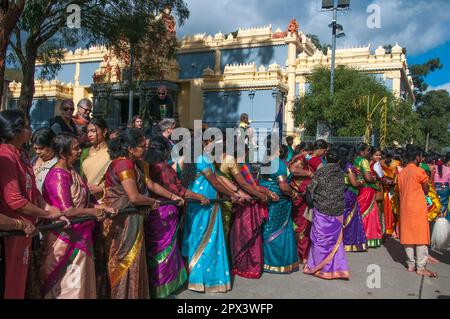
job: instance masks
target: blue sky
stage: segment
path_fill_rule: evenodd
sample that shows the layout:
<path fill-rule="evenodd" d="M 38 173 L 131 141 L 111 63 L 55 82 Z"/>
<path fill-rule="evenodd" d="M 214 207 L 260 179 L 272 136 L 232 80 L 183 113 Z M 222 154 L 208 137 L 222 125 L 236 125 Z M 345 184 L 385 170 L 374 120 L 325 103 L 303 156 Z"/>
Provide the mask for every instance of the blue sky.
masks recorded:
<path fill-rule="evenodd" d="M 338 14 L 338 22 L 344 26 L 345 37 L 338 40 L 338 47 L 347 47 L 370 44 L 373 51 L 380 45 L 397 43 L 408 50 L 407 57 L 409 65 L 426 62 L 430 58 L 439 57 L 444 65 L 443 69 L 436 71 L 427 78 L 427 82 L 433 88 L 444 88 L 450 91 L 450 10 L 448 10 L 449 0 L 351 0 L 351 11 Z M 273 29 L 280 28 L 285 31 L 290 20 L 296 18 L 300 26 L 301 31 L 318 35 L 322 42 L 331 43 L 331 33 L 328 25 L 331 20 L 331 12 L 320 12 L 321 0 L 185 0 L 191 12 L 189 20 L 177 30 L 179 36 L 190 35 L 198 33 L 214 34 L 219 32 L 226 33 L 234 31 L 241 27 L 257 27 L 271 24 Z M 373 8 L 379 11 L 380 28 L 369 28 L 367 22 L 374 14 Z"/>

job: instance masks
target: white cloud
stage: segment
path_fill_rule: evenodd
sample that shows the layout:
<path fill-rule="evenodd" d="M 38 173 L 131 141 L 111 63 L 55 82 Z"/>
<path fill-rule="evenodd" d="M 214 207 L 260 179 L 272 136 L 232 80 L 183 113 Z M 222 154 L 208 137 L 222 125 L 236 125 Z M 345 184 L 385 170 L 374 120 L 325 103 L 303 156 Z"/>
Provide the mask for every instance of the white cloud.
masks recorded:
<path fill-rule="evenodd" d="M 338 46 L 350 46 L 371 44 L 373 50 L 379 45 L 399 43 L 402 47 L 406 47 L 409 54 L 419 54 L 441 45 L 450 39 L 450 12 L 447 8 L 448 0 L 352 0 L 351 5 L 351 11 L 338 14 L 338 23 L 343 24 L 346 37 L 338 40 Z M 274 0 L 185 0 L 191 12 L 190 18 L 179 30 L 180 36 L 198 33 L 214 34 L 220 31 L 224 33 L 235 31 L 240 27 L 254 27 L 272 24 L 273 28 L 286 29 L 290 19 L 296 18 L 300 26 L 301 31 L 318 35 L 322 42 L 331 43 L 331 32 L 328 25 L 331 21 L 331 12 L 320 12 L 321 0 Z M 381 10 L 381 29 L 369 29 L 366 22 L 369 15 L 366 11 L 368 4 L 377 4 Z"/>
<path fill-rule="evenodd" d="M 428 90 L 447 90 L 450 94 L 450 81 L 449 83 L 445 83 L 436 87 L 432 87 L 430 86 Z"/>

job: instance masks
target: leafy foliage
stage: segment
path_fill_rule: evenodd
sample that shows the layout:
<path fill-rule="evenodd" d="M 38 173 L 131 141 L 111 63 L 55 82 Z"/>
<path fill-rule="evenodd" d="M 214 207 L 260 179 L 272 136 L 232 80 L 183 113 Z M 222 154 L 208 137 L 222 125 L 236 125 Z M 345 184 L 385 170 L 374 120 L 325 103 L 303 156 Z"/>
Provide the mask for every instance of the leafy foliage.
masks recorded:
<path fill-rule="evenodd" d="M 134 49 L 135 66 L 133 71 L 137 79 L 141 80 L 160 76 L 162 67 L 164 62 L 175 57 L 178 45 L 175 34 L 169 31 L 167 25 L 170 14 L 163 13 L 169 6 L 181 25 L 189 16 L 189 11 L 184 0 L 167 0 L 163 1 L 157 0 L 117 0 L 108 2 L 104 8 L 98 8 L 88 16 L 87 24 L 92 33 L 92 43 L 107 45 L 118 58 L 130 65 L 130 46 Z M 169 21 L 171 24 L 176 21 Z"/>
<path fill-rule="evenodd" d="M 388 102 L 387 123 L 387 132 L 386 141 L 388 145 L 396 141 L 401 143 L 421 138 L 417 135 L 418 117 L 414 114 L 411 101 L 396 99 L 386 87 L 373 76 L 344 66 L 339 66 L 335 73 L 335 91 L 331 102 L 329 91 L 330 79 L 330 70 L 323 67 L 315 69 L 306 81 L 310 84 L 308 92 L 297 103 L 294 113 L 296 125 L 304 124 L 307 135 L 315 135 L 317 122 L 325 122 L 330 128 L 335 136 L 363 136 L 368 124 L 367 98 L 373 98 L 378 101 L 386 96 Z M 379 132 L 381 127 L 382 112 L 375 112 L 372 121 L 374 131 Z"/>
<path fill-rule="evenodd" d="M 425 135 L 428 133 L 433 145 L 438 147 L 448 144 L 450 140 L 450 134 L 448 131 L 448 123 L 450 123 L 450 96 L 447 90 L 432 90 L 424 94 L 417 108 L 417 112 L 421 119 L 421 127 Z"/>
<path fill-rule="evenodd" d="M 310 37 L 311 42 L 315 45 L 317 49 L 321 51 L 326 55 L 329 48 L 330 50 L 331 48 L 331 44 L 321 43 L 320 40 L 317 35 L 312 34 L 308 34 L 306 35 L 309 39 Z"/>

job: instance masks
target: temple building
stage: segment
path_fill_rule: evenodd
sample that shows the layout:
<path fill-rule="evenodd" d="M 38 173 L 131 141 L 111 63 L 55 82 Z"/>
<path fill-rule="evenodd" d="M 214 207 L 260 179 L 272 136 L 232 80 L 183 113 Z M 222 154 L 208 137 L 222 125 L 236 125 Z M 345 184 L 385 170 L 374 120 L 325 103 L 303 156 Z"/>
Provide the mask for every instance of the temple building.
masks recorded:
<path fill-rule="evenodd" d="M 273 30 L 271 25 L 257 28 L 241 29 L 227 35 L 220 33 L 213 35 L 199 34 L 182 38 L 176 61 L 167 62 L 164 67 L 162 80 L 151 80 L 137 83 L 133 108 L 134 115 L 155 94 L 158 86 L 164 83 L 175 105 L 180 125 L 184 127 L 193 128 L 194 120 L 200 120 L 212 127 L 235 127 L 241 113 L 248 113 L 253 127 L 270 129 L 278 124 L 284 133 L 298 135 L 299 129 L 294 127 L 293 109 L 297 98 L 308 90 L 307 77 L 317 66 L 331 66 L 331 50 L 326 55 L 319 51 L 307 36 L 299 30 L 296 21 L 292 20 L 286 32 L 279 29 Z M 94 102 L 94 112 L 103 115 L 113 127 L 126 124 L 128 117 L 128 89 L 126 83 L 126 65 L 116 59 L 105 47 L 92 47 L 88 49 L 67 52 L 60 71 L 53 81 L 36 80 L 36 91 L 31 114 L 34 129 L 44 125 L 57 111 L 57 102 L 70 97 L 76 104 L 81 98 L 90 97 Z M 336 65 L 345 65 L 374 75 L 388 87 L 398 97 L 413 96 L 413 86 L 406 59 L 398 43 L 389 53 L 379 46 L 373 53 L 370 46 L 336 49 Z M 20 93 L 20 83 L 12 82 L 9 86 L 9 107 L 13 107 Z"/>

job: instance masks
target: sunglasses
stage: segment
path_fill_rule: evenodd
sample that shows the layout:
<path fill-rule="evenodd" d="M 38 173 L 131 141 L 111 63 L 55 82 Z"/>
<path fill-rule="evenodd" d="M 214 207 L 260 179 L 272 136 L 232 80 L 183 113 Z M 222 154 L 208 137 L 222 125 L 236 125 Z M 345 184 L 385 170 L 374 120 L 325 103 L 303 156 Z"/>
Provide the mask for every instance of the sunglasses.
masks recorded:
<path fill-rule="evenodd" d="M 74 108 L 70 108 L 64 107 L 66 108 L 62 108 L 63 110 L 67 112 L 68 111 L 74 112 L 75 109 Z"/>
<path fill-rule="evenodd" d="M 166 95 L 166 93 L 158 92 L 158 95 Z"/>
<path fill-rule="evenodd" d="M 79 107 L 85 111 L 85 112 L 90 113 L 91 111 L 91 109 L 82 107 Z"/>

